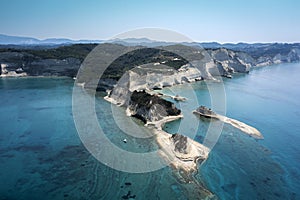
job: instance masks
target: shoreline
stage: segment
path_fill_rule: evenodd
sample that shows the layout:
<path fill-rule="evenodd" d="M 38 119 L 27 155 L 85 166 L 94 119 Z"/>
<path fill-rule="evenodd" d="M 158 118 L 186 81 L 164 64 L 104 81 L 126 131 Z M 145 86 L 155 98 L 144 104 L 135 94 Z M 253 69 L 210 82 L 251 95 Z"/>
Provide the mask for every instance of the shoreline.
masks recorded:
<path fill-rule="evenodd" d="M 3 76 L 1 73 L 0 78 L 1 79 L 10 79 L 17 78 L 17 79 L 21 78 L 25 79 L 23 78 L 34 78 L 32 79 L 37 78 L 64 78 L 73 79 L 75 82 L 74 78 L 73 78 L 69 76 L 60 76 L 56 75 L 46 76 L 42 75 L 34 76 L 29 75 L 19 76 Z"/>

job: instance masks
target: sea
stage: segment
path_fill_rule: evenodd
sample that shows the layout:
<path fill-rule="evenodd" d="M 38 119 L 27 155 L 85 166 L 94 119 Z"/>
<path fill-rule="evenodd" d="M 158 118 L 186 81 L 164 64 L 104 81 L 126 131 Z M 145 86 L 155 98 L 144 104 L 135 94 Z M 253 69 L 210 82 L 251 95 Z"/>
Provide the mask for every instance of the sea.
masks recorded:
<path fill-rule="evenodd" d="M 0 78 L 0 200 L 19 200 L 102 199 L 187 199 L 190 193 L 197 194 L 190 187 L 175 176 L 172 167 L 168 166 L 149 172 L 137 173 L 114 169 L 111 165 L 100 161 L 86 148 L 76 128 L 72 106 L 72 96 L 74 87 L 74 80 L 69 78 L 49 77 L 24 77 L 20 78 Z M 166 97 L 166 99 L 174 102 L 183 112 L 184 118 L 165 124 L 163 129 L 171 134 L 180 133 L 204 144 L 211 139 L 208 134 L 210 128 L 216 121 L 194 115 L 192 111 L 199 105 L 212 106 L 211 86 L 223 84 L 224 94 L 225 115 L 243 122 L 258 129 L 264 137 L 263 141 L 253 138 L 228 124 L 224 124 L 218 136 L 212 142 L 209 158 L 199 166 L 198 173 L 194 174 L 196 179 L 219 199 L 266 200 L 287 199 L 296 200 L 300 198 L 300 74 L 300 63 L 288 63 L 252 69 L 249 74 L 235 74 L 232 79 L 224 78 L 222 82 L 209 82 L 202 81 L 186 85 L 178 85 L 171 88 L 165 88 L 159 92 L 167 94 L 184 96 L 188 99 L 182 103 Z M 99 123 L 107 138 L 116 146 L 127 151 L 142 153 L 159 149 L 153 137 L 142 138 L 126 134 L 127 130 L 136 130 L 137 125 L 143 133 L 149 131 L 139 120 L 128 118 L 123 108 L 112 105 L 103 99 L 104 93 L 95 96 L 95 112 Z M 114 161 L 137 166 L 142 165 L 134 160 L 121 158 Z M 200 199 L 196 194 L 192 199 Z"/>

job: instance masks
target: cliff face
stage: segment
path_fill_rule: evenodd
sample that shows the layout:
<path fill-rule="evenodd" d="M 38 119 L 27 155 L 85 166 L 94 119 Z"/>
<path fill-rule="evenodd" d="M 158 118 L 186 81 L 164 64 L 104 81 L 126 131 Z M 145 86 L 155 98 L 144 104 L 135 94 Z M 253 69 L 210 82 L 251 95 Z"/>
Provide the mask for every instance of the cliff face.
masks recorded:
<path fill-rule="evenodd" d="M 300 49 L 298 48 L 293 48 L 289 50 L 288 50 L 285 52 L 279 52 L 274 55 L 270 54 L 263 55 L 258 57 L 256 61 L 255 66 L 265 66 L 274 64 L 285 63 L 299 62 L 300 60 Z"/>
<path fill-rule="evenodd" d="M 80 66 L 81 62 L 79 59 L 71 57 L 63 59 L 42 59 L 27 53 L 21 52 L 23 53 L 17 52 L 2 52 L 0 55 L 1 70 L 0 72 L 1 76 L 18 76 L 22 75 L 27 76 L 25 75 L 32 76 L 67 76 L 72 77 L 76 76 L 78 70 Z"/>
<path fill-rule="evenodd" d="M 0 64 L 4 65 L 5 69 L 0 72 L 4 76 L 8 76 L 16 74 L 23 72 L 30 76 L 68 76 L 72 77 L 76 76 L 78 70 L 81 64 L 81 63 L 88 54 L 97 44 L 77 44 L 73 45 L 69 45 L 56 47 L 44 46 L 0 46 Z"/>
<path fill-rule="evenodd" d="M 170 116 L 176 116 L 180 114 L 181 112 L 174 104 L 159 97 L 155 95 L 151 95 L 143 91 L 139 92 L 135 91 L 131 94 L 127 109 L 127 113 L 130 113 L 130 115 L 136 117 L 140 119 L 145 123 L 149 122 L 153 122 L 161 120 L 165 117 Z"/>
<path fill-rule="evenodd" d="M 116 104 L 124 105 L 128 105 L 130 95 L 135 91 L 144 91 L 190 82 L 192 82 L 204 79 L 214 79 L 215 76 L 227 76 L 237 72 L 242 73 L 247 73 L 251 68 L 264 65 L 283 62 L 283 61 L 290 62 L 300 60 L 300 51 L 292 50 L 284 56 L 277 54 L 274 58 L 270 58 L 267 56 L 262 56 L 257 59 L 255 59 L 248 54 L 243 52 L 237 52 L 225 49 L 206 50 L 209 55 L 204 58 L 201 62 L 195 61 L 184 65 L 177 69 L 166 66 L 163 62 L 159 63 L 143 65 L 134 68 L 125 72 L 115 85 L 115 87 L 110 87 L 111 91 L 109 95 L 111 101 Z"/>
<path fill-rule="evenodd" d="M 253 48 L 249 50 L 245 49 L 244 48 L 245 52 L 239 51 L 235 51 L 227 49 L 221 48 L 222 49 L 208 50 L 210 55 L 217 64 L 222 65 L 217 68 L 221 69 L 220 72 L 222 71 L 231 73 L 231 72 L 240 72 L 244 73 L 249 71 L 251 67 L 257 67 L 270 65 L 275 64 L 283 63 L 300 62 L 300 46 L 290 46 L 280 48 L 275 45 L 270 47 L 261 49 L 259 48 L 257 49 Z"/>
<path fill-rule="evenodd" d="M 210 77 L 213 77 L 207 72 L 203 73 L 194 67 L 189 65 L 185 65 L 178 70 L 168 67 L 162 65 L 158 65 L 152 66 L 148 65 L 145 67 L 141 67 L 135 68 L 126 72 L 120 79 L 112 90 L 109 95 L 111 102 L 121 105 L 128 105 L 130 95 L 135 91 L 144 91 L 161 88 L 174 85 L 188 82 L 192 82 L 196 80 L 201 80 L 204 75 L 207 79 L 208 77 L 204 74 L 209 74 L 209 78 Z"/>
<path fill-rule="evenodd" d="M 249 72 L 250 68 L 255 65 L 255 61 L 252 57 L 245 53 L 241 52 L 235 52 L 230 50 L 224 49 L 218 49 L 216 50 L 210 50 L 209 53 L 212 58 L 217 66 L 220 72 L 220 75 L 233 74 L 231 73 L 237 72 L 244 73 Z"/>
<path fill-rule="evenodd" d="M 0 74 L 2 76 L 18 76 L 18 74 L 24 73 L 23 66 L 25 66 L 25 63 L 23 62 L 22 61 L 25 55 L 21 53 L 15 52 L 3 52 L 1 53 L 0 54 L 0 65 L 1 63 Z M 26 75 L 25 73 L 24 75 Z"/>
<path fill-rule="evenodd" d="M 157 89 L 169 86 L 206 79 L 214 79 L 215 76 L 223 76 L 231 74 L 235 72 L 240 72 L 244 73 L 248 72 L 255 62 L 249 55 L 240 52 L 236 53 L 232 51 L 224 49 L 220 49 L 216 50 L 212 50 L 208 51 L 209 55 L 202 60 L 198 61 L 193 61 L 180 67 L 179 69 L 175 69 L 158 62 L 153 64 L 148 64 L 139 66 L 125 72 L 111 92 L 109 96 L 114 102 L 114 103 L 123 105 L 128 103 L 128 96 L 134 91 Z"/>

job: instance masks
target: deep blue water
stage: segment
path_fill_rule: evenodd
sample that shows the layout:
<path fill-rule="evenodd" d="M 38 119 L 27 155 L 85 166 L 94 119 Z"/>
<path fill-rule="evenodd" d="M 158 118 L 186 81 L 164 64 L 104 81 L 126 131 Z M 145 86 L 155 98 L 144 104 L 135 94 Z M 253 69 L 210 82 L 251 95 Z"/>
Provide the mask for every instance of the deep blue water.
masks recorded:
<path fill-rule="evenodd" d="M 142 174 L 132 174 L 113 170 L 94 159 L 81 143 L 74 124 L 72 113 L 72 96 L 73 80 L 65 78 L 8 78 L 0 80 L 0 199 L 120 199 L 130 191 L 131 196 L 135 195 L 136 199 L 184 199 L 189 190 L 172 175 L 172 170 L 168 167 L 154 172 Z M 220 138 L 211 152 L 208 160 L 201 167 L 197 178 L 205 183 L 209 189 L 221 199 L 300 199 L 300 122 L 300 83 L 299 79 L 300 69 L 300 63 L 271 66 L 253 70 L 248 75 L 237 75 L 232 79 L 224 79 L 226 94 L 227 116 L 237 119 L 255 127 L 264 135 L 265 140 L 257 141 L 229 125 L 225 125 Z M 111 111 L 111 105 L 98 96 L 96 110 L 101 125 L 106 131 L 107 136 L 114 143 L 122 148 L 137 152 L 144 152 L 158 148 L 151 139 L 138 139 L 127 137 L 130 146 L 121 142 L 125 136 L 115 123 Z M 179 105 L 183 110 L 185 115 L 184 119 L 166 124 L 165 129 L 170 132 L 177 132 L 180 125 L 180 133 L 190 136 L 191 132 L 196 132 L 195 140 L 202 142 L 210 121 L 187 113 L 195 108 L 189 100 Z M 192 83 L 192 89 L 196 94 L 200 103 L 210 106 L 210 97 L 204 82 Z M 185 86 L 177 86 L 171 89 L 177 94 L 187 96 L 189 92 Z M 119 116 L 126 118 L 124 110 L 119 109 Z M 191 124 L 195 122 L 199 123 L 196 127 Z M 163 92 L 171 92 L 164 88 Z"/>

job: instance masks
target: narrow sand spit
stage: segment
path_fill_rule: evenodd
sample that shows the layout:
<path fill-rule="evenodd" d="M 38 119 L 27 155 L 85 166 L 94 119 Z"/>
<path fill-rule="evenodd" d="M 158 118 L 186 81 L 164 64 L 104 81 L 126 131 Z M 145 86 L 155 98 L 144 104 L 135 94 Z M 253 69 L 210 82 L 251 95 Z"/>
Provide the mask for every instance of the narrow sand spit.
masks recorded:
<path fill-rule="evenodd" d="M 240 130 L 254 138 L 259 139 L 263 139 L 263 135 L 255 128 L 244 123 L 237 120 L 226 117 L 221 117 L 223 118 L 219 120 L 225 121 L 224 122 L 229 124 L 236 128 L 240 129 Z"/>
<path fill-rule="evenodd" d="M 211 115 L 201 113 L 196 110 L 192 112 L 198 114 L 201 116 L 207 117 L 209 118 L 213 118 L 225 122 L 223 123 L 227 123 L 240 130 L 254 138 L 259 139 L 263 139 L 263 135 L 255 128 L 237 120 L 230 118 L 227 117 L 222 115 L 216 114 L 215 113 Z"/>

